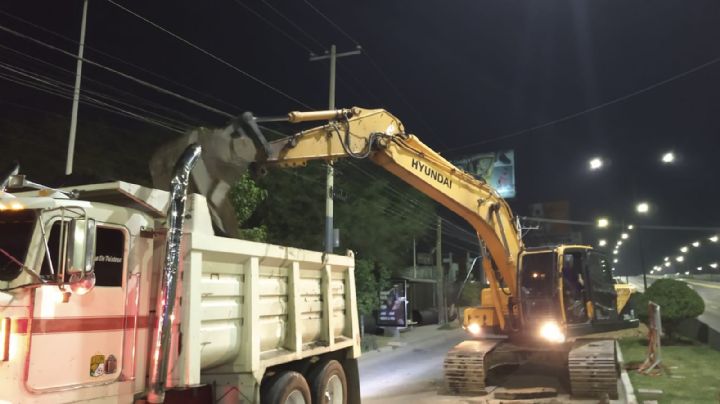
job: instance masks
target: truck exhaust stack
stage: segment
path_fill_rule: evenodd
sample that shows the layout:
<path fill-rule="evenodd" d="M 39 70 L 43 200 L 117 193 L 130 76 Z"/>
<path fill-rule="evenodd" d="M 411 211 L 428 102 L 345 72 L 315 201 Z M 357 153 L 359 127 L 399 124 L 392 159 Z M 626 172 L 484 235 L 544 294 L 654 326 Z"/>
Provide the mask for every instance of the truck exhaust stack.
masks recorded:
<path fill-rule="evenodd" d="M 186 200 L 190 174 L 201 153 L 201 147 L 197 144 L 192 144 L 185 149 L 175 165 L 170 185 L 170 198 L 167 216 L 168 229 L 166 243 L 166 248 L 161 286 L 161 290 L 158 301 L 157 320 L 155 328 L 155 346 L 153 350 L 149 392 L 147 398 L 149 403 L 164 403 L 165 385 L 167 379 L 169 352 L 171 337 L 172 316 L 174 309 L 176 294 L 178 270 L 180 255 L 180 248 Z"/>

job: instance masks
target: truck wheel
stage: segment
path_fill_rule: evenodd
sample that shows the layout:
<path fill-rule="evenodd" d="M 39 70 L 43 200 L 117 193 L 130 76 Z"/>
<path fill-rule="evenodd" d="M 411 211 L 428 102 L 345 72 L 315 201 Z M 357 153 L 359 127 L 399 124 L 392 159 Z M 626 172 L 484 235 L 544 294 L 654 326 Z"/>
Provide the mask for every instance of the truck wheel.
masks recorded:
<path fill-rule="evenodd" d="M 267 391 L 267 394 L 261 401 L 268 404 L 311 404 L 311 398 L 309 386 L 304 378 L 300 373 L 292 371 L 286 371 L 273 380 Z"/>
<path fill-rule="evenodd" d="M 335 360 L 330 360 L 322 366 L 314 371 L 310 378 L 313 404 L 347 404 L 347 382 L 345 373 L 341 364 Z"/>

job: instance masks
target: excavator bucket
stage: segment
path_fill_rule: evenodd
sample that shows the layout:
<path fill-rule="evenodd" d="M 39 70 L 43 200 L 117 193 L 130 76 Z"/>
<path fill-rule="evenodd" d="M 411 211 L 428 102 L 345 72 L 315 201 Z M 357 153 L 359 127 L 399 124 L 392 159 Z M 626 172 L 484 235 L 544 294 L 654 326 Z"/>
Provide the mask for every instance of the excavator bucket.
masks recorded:
<path fill-rule="evenodd" d="M 152 157 L 149 166 L 154 188 L 167 190 L 175 162 L 189 144 L 196 143 L 202 147 L 203 153 L 192 172 L 190 180 L 190 192 L 199 193 L 207 198 L 211 216 L 217 234 L 236 238 L 238 234 L 238 225 L 234 208 L 229 197 L 229 192 L 234 184 L 248 169 L 250 164 L 264 155 L 266 142 L 250 114 L 247 113 L 224 129 L 216 129 L 198 128 L 177 138 L 159 148 Z"/>

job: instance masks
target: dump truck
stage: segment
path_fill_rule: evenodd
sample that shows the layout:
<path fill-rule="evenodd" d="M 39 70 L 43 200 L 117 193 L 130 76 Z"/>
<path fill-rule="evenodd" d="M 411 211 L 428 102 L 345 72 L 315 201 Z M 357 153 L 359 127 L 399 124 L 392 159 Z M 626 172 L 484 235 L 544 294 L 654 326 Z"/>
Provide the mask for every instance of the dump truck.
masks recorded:
<path fill-rule="evenodd" d="M 54 189 L 37 184 L 11 170 L 0 178 L 0 402 L 19 403 L 162 403 L 359 402 L 358 358 L 360 351 L 353 254 L 337 255 L 216 236 L 206 198 L 197 194 L 187 195 L 189 173 L 201 154 L 199 145 L 190 145 L 180 157 L 166 191 L 119 181 Z"/>

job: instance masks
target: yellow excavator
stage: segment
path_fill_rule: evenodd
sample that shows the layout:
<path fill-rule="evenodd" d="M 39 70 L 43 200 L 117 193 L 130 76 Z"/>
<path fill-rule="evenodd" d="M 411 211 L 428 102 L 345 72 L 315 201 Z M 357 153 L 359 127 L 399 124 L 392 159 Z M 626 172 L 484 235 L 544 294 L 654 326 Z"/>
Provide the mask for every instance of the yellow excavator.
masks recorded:
<path fill-rule="evenodd" d="M 614 339 L 583 339 L 577 337 L 637 326 L 637 321 L 626 314 L 627 290 L 616 291 L 608 257 L 588 246 L 576 245 L 530 248 L 523 244 L 518 222 L 508 205 L 491 186 L 458 168 L 406 131 L 401 121 L 383 109 L 355 108 L 328 111 L 292 112 L 285 117 L 272 119 L 291 122 L 328 121 L 323 125 L 268 143 L 257 125 L 264 120 L 246 115 L 234 122 L 218 137 L 217 133 L 211 135 L 214 142 L 228 142 L 220 159 L 228 163 L 234 160 L 234 169 L 240 171 L 247 169 L 247 149 L 252 149 L 255 169 L 271 166 L 290 167 L 304 166 L 310 160 L 332 161 L 343 158 L 369 159 L 465 219 L 475 229 L 483 250 L 482 268 L 489 287 L 482 290 L 481 305 L 464 310 L 463 325 L 470 338 L 452 348 L 444 361 L 445 386 L 449 393 L 467 395 L 486 394 L 486 381 L 493 370 L 508 365 L 518 365 L 537 355 L 564 368 L 572 395 L 578 397 L 617 398 L 618 364 Z M 156 156 L 154 173 L 160 171 L 162 156 Z M 200 164 L 199 178 L 213 176 L 202 171 L 205 164 Z M 200 179 L 194 179 L 198 188 L 207 187 Z M 219 206 L 213 217 L 223 217 L 222 210 Z M 191 135 L 186 142 L 198 141 L 198 135 Z M 180 140 L 175 149 L 181 150 L 184 146 Z M 219 158 L 206 153 L 204 159 Z M 172 154 L 172 149 L 166 149 L 161 153 Z"/>

